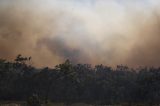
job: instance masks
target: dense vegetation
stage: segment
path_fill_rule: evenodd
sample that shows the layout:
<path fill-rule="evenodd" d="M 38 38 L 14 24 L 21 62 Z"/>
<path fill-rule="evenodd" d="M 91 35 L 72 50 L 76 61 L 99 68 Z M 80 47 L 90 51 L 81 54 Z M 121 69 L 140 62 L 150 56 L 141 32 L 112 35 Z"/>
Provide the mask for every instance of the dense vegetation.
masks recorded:
<path fill-rule="evenodd" d="M 130 104 L 135 103 L 158 104 L 160 103 L 160 68 L 152 68 L 140 67 L 136 69 L 131 69 L 126 66 L 120 65 L 113 69 L 113 68 L 107 66 L 99 65 L 92 67 L 88 64 L 79 64 L 73 65 L 68 59 L 64 63 L 56 66 L 52 69 L 48 68 L 38 69 L 26 63 L 31 60 L 31 57 L 27 58 L 20 55 L 18 55 L 14 62 L 9 62 L 5 60 L 1 59 L 0 62 L 0 100 L 12 100 L 23 101 L 28 100 L 29 102 L 36 98 L 38 102 L 41 101 L 47 103 L 48 101 L 57 102 L 71 103 L 78 102 L 92 103 L 103 104 L 117 104 L 126 103 Z"/>

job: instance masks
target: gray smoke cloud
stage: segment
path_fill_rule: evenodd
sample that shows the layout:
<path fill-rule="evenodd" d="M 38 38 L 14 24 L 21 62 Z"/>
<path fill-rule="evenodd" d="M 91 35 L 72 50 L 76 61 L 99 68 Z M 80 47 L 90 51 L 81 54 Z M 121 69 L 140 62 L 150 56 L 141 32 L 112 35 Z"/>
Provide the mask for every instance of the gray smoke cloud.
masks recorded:
<path fill-rule="evenodd" d="M 53 66 L 60 63 L 66 59 L 70 59 L 74 63 L 80 63 L 101 64 L 110 65 L 114 66 L 118 64 L 126 64 L 130 66 L 137 66 L 141 65 L 152 66 L 159 66 L 160 60 L 160 55 L 159 57 L 160 49 L 159 43 L 160 37 L 160 11 L 160 1 L 156 0 L 141 0 L 143 1 L 135 0 L 91 0 L 85 1 L 87 0 L 78 1 L 80 0 L 34 0 L 30 1 L 24 0 L 1 0 L 0 3 L 0 57 L 12 60 L 20 53 L 26 56 L 32 56 L 34 65 L 38 67 L 49 66 Z"/>

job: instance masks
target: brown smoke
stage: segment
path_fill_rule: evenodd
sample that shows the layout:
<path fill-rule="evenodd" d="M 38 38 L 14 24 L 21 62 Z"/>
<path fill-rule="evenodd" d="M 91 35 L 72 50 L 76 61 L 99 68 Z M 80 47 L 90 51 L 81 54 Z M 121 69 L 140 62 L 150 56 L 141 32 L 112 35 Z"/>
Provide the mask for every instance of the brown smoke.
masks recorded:
<path fill-rule="evenodd" d="M 108 65 L 127 64 L 131 66 L 147 65 L 148 66 L 159 66 L 160 60 L 160 55 L 159 57 L 160 49 L 160 23 L 159 2 L 150 2 L 147 6 L 139 5 L 143 2 L 137 4 L 132 4 L 129 2 L 125 2 L 121 4 L 115 0 L 112 2 L 97 2 L 91 6 L 87 4 L 83 6 L 73 0 L 65 2 L 57 2 L 57 0 L 46 0 L 45 4 L 43 0 L 34 0 L 28 3 L 23 0 L 17 0 L 13 1 L 7 0 L 5 1 L 1 1 L 0 8 L 0 57 L 9 59 L 13 60 L 19 53 L 26 56 L 32 56 L 34 65 L 39 67 L 44 66 L 53 66 L 65 60 L 65 59 L 69 59 L 75 63 L 80 63 L 103 64 Z M 84 0 L 81 4 L 85 4 Z M 153 3 L 157 5 L 153 5 Z"/>
<path fill-rule="evenodd" d="M 129 64 L 138 65 L 155 66 L 159 66 L 160 64 L 160 55 L 159 57 L 160 49 L 160 41 L 159 43 L 160 37 L 160 19 L 159 14 L 157 17 L 157 13 L 153 13 L 153 17 L 149 18 L 151 19 L 144 22 L 145 23 L 139 22 L 140 26 L 141 25 L 139 29 L 135 29 L 139 31 L 137 33 L 138 37 L 134 40 L 136 40 L 134 45 L 129 53 L 127 61 Z"/>

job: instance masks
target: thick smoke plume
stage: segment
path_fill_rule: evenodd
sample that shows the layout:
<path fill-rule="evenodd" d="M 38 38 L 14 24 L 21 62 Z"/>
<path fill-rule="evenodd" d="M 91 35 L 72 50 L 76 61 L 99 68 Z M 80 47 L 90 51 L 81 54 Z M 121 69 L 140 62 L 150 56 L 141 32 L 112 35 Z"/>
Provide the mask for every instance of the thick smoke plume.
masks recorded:
<path fill-rule="evenodd" d="M 141 65 L 152 66 L 159 66 L 160 60 L 160 55 L 159 57 L 160 49 L 160 1 L 156 0 L 87 0 L 80 0 L 82 1 L 74 0 L 34 0 L 30 1 L 24 0 L 1 0 L 0 3 L 0 58 L 14 59 L 16 55 L 20 53 L 26 56 L 32 56 L 34 65 L 39 67 L 46 66 L 53 66 L 56 64 L 60 63 L 66 59 L 69 59 L 75 63 L 80 63 L 101 64 L 109 65 L 126 64 L 130 66 L 137 66 Z"/>

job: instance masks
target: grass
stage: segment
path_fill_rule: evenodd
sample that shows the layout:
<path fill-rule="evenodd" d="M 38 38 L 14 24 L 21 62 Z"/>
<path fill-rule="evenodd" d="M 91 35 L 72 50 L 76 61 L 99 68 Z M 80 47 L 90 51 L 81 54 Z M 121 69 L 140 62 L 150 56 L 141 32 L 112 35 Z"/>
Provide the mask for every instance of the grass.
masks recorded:
<path fill-rule="evenodd" d="M 63 103 L 53 103 L 51 102 L 46 105 L 41 105 L 44 106 L 147 106 L 144 104 L 138 104 L 130 105 L 126 104 L 116 105 L 94 105 L 82 103 L 76 103 L 69 105 L 67 105 Z M 1 101 L 0 104 L 0 106 L 27 106 L 25 101 Z"/>

